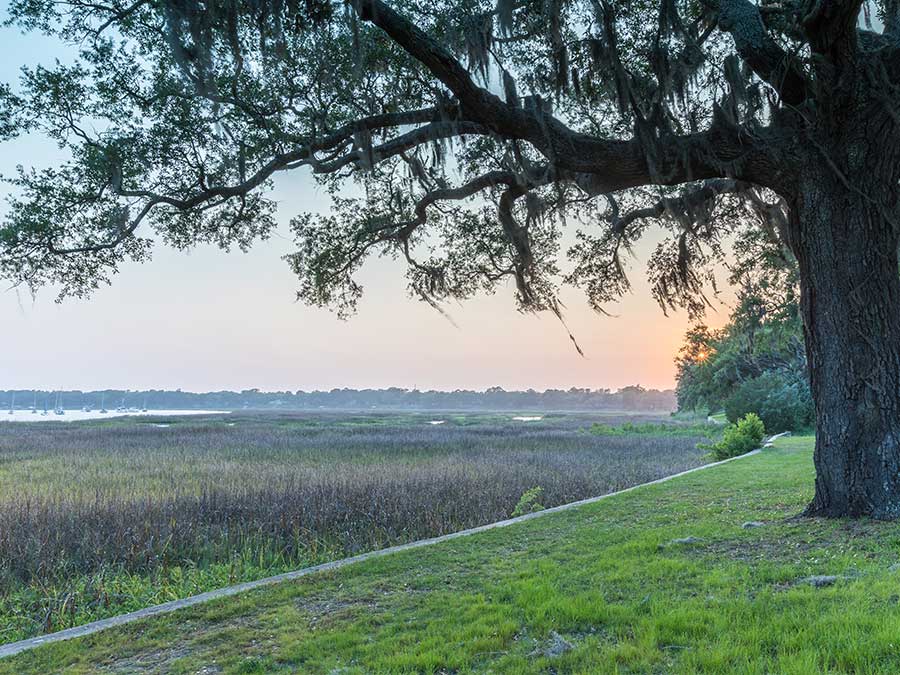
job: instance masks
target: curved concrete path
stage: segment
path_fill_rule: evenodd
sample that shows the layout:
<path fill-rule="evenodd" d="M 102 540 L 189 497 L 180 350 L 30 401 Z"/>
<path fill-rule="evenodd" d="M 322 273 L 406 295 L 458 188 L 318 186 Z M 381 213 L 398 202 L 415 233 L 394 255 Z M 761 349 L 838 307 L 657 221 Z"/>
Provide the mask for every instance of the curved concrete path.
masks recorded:
<path fill-rule="evenodd" d="M 740 456 L 700 466 L 652 481 L 600 496 L 569 503 L 513 518 L 441 536 L 386 548 L 254 581 L 247 582 L 169 602 L 144 608 L 139 610 L 52 633 L 0 646 L 0 658 L 11 656 L 42 645 L 80 637 L 156 615 L 169 613 L 184 608 L 231 596 L 254 589 L 300 578 L 320 572 L 343 568 L 366 560 L 439 543 L 493 529 L 500 528 L 600 501 L 644 487 L 661 483 L 689 474 L 760 453 L 759 449 Z M 767 443 L 785 434 L 780 434 L 767 439 Z"/>

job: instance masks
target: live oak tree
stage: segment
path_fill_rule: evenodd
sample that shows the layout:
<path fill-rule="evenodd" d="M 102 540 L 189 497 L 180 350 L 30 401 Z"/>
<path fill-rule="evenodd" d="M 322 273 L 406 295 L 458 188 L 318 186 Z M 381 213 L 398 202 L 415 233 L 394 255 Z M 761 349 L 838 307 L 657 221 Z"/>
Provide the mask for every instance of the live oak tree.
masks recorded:
<path fill-rule="evenodd" d="M 383 253 L 406 262 L 411 292 L 436 305 L 512 281 L 521 309 L 559 312 L 558 284 L 580 285 L 598 311 L 628 288 L 622 255 L 653 225 L 669 233 L 649 259 L 649 278 L 661 305 L 702 311 L 711 268 L 737 231 L 756 227 L 788 248 L 798 264 L 811 384 L 817 413 L 816 490 L 808 514 L 900 516 L 900 277 L 898 273 L 898 175 L 900 164 L 900 3 L 841 0 L 638 0 L 616 3 L 600 0 L 174 0 L 13 0 L 11 24 L 56 35 L 79 54 L 76 60 L 24 70 L 21 82 L 3 90 L 2 134 L 39 133 L 57 142 L 69 159 L 51 168 L 23 169 L 13 180 L 9 209 L 0 233 L 0 272 L 17 284 L 57 284 L 63 295 L 83 295 L 107 280 L 124 259 L 148 259 L 153 240 L 184 248 L 202 241 L 243 248 L 272 231 L 275 206 L 266 192 L 278 172 L 311 170 L 333 194 L 329 216 L 298 215 L 291 221 L 297 248 L 286 260 L 300 277 L 300 299 L 351 312 L 363 289 L 353 277 L 366 257 Z M 559 261 L 564 227 L 575 230 L 565 266 Z"/>

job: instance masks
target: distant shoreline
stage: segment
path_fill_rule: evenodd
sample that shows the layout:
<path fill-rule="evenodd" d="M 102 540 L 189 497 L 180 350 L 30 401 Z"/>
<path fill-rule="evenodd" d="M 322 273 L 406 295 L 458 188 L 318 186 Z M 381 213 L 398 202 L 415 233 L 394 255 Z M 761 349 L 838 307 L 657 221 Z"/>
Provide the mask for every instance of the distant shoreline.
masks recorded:
<path fill-rule="evenodd" d="M 104 412 L 97 410 L 85 411 L 81 409 L 63 409 L 63 414 L 59 414 L 52 410 L 45 413 L 42 409 L 35 413 L 30 409 L 15 409 L 12 414 L 0 412 L 0 422 L 21 423 L 36 423 L 88 421 L 127 417 L 191 416 L 214 415 L 226 415 L 232 411 L 200 410 L 125 410 L 121 411 L 111 410 Z"/>
<path fill-rule="evenodd" d="M 95 410 L 121 408 L 130 410 L 209 411 L 265 410 L 272 411 L 516 411 L 654 412 L 670 412 L 677 408 L 675 391 L 647 389 L 636 385 L 617 390 L 580 388 L 518 391 L 507 391 L 497 386 L 483 391 L 463 390 L 446 391 L 393 388 L 383 389 L 333 389 L 329 391 L 262 392 L 256 389 L 199 393 L 165 390 L 130 391 L 126 390 L 69 391 L 19 390 L 0 391 L 0 415 L 8 409 L 69 410 L 88 408 Z"/>

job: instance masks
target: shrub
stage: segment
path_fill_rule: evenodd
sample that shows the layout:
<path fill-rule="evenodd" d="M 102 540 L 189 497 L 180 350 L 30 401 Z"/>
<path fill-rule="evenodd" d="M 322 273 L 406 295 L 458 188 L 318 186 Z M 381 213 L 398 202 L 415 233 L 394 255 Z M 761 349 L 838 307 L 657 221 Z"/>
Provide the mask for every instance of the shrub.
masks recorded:
<path fill-rule="evenodd" d="M 524 492 L 512 512 L 511 517 L 515 518 L 527 514 L 543 510 L 545 507 L 538 502 L 543 493 L 543 488 L 536 486 Z"/>
<path fill-rule="evenodd" d="M 724 405 L 727 418 L 733 423 L 751 412 L 758 414 L 770 432 L 797 431 L 811 426 L 814 418 L 812 399 L 807 381 L 792 374 L 772 371 L 745 381 L 725 400 Z"/>
<path fill-rule="evenodd" d="M 738 421 L 736 427 L 739 433 L 751 439 L 757 446 L 762 443 L 766 432 L 766 428 L 762 419 L 757 415 L 751 412 L 746 414 L 742 419 Z"/>
<path fill-rule="evenodd" d="M 710 450 L 713 458 L 717 460 L 722 460 L 741 455 L 760 447 L 765 434 L 765 427 L 763 421 L 754 413 L 748 413 L 735 424 L 731 424 L 726 427 L 722 440 L 714 444 L 701 446 Z"/>

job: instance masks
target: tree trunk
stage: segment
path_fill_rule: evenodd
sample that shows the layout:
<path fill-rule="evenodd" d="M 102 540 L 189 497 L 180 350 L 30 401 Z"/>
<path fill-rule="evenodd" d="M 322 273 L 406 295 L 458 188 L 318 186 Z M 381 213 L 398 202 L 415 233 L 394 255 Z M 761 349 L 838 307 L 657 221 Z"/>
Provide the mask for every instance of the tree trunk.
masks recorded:
<path fill-rule="evenodd" d="M 885 519 L 900 517 L 900 274 L 898 270 L 896 204 L 897 177 L 892 170 L 880 171 L 876 152 L 867 144 L 861 152 L 834 152 L 853 178 L 852 185 L 837 166 L 824 160 L 811 166 L 801 178 L 788 239 L 799 264 L 804 325 L 810 378 L 816 414 L 815 497 L 805 513 L 826 517 L 863 516 Z"/>

